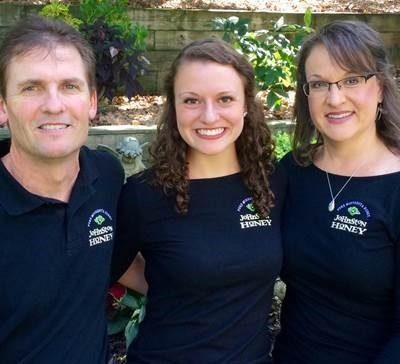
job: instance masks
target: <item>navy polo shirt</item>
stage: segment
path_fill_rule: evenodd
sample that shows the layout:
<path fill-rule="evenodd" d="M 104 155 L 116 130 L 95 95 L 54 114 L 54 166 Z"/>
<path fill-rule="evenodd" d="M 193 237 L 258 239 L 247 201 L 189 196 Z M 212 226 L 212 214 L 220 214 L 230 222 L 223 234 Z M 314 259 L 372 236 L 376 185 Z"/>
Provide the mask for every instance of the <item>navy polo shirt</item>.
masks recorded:
<path fill-rule="evenodd" d="M 59 364 L 97 364 L 106 362 L 107 348 L 105 301 L 108 286 L 109 268 L 114 239 L 116 206 L 123 180 L 123 171 L 118 161 L 108 152 L 92 151 L 83 146 L 80 152 L 80 170 L 68 203 L 35 195 L 27 191 L 12 177 L 1 162 L 0 164 L 0 337 L 0 363 Z M 0 150 L 3 154 L 7 152 L 6 142 L 0 142 Z"/>

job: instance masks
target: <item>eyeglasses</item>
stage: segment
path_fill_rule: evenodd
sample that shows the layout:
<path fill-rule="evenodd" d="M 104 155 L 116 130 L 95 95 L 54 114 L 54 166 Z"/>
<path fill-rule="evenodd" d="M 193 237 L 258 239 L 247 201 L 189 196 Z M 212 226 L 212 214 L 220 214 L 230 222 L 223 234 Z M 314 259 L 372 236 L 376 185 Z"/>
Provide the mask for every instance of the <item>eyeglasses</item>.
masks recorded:
<path fill-rule="evenodd" d="M 360 75 L 348 77 L 335 82 L 329 82 L 321 80 L 317 80 L 308 82 L 303 85 L 303 90 L 306 96 L 314 95 L 317 96 L 325 96 L 330 90 L 332 85 L 336 84 L 337 88 L 341 91 L 342 87 L 346 90 L 355 89 L 365 84 L 371 77 L 375 76 L 375 73 L 365 75 Z"/>

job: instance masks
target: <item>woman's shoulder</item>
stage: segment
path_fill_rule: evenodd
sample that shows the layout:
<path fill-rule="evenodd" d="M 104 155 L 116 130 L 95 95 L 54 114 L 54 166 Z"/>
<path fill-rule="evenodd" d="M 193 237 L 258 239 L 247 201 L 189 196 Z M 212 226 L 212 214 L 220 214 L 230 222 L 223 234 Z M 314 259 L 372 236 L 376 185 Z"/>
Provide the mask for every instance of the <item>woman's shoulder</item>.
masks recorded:
<path fill-rule="evenodd" d="M 128 177 L 126 183 L 129 184 L 141 184 L 145 183 L 146 184 L 150 184 L 154 177 L 154 172 L 153 168 L 148 168 L 143 170 Z"/>
<path fill-rule="evenodd" d="M 126 182 L 123 188 L 123 192 L 126 194 L 146 194 L 150 192 L 152 188 L 152 183 L 154 176 L 154 172 L 152 168 L 150 168 L 134 174 L 127 178 Z"/>
<path fill-rule="evenodd" d="M 286 154 L 278 161 L 277 166 L 278 170 L 280 168 L 289 168 L 295 166 L 297 166 L 297 164 L 294 158 L 293 152 L 291 151 L 290 151 Z"/>
<path fill-rule="evenodd" d="M 294 168 L 298 167 L 297 163 L 296 163 L 292 152 L 289 152 L 279 160 L 276 164 L 274 173 L 275 179 L 282 180 L 286 180 L 288 177 L 288 175 L 294 173 L 292 172 Z"/>

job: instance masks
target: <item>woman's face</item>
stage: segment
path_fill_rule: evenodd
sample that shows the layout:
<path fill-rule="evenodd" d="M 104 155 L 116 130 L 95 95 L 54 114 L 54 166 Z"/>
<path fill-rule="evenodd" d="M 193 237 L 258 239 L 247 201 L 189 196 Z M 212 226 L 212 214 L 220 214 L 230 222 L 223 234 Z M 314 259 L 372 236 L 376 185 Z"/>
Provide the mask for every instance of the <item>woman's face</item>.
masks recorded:
<path fill-rule="evenodd" d="M 233 67 L 209 61 L 188 61 L 179 67 L 175 80 L 174 89 L 177 124 L 180 135 L 190 148 L 189 153 L 190 157 L 199 156 L 216 156 L 231 159 L 234 154 L 236 158 L 235 142 L 242 132 L 244 123 L 244 114 L 246 110 L 244 84 L 242 79 Z"/>
<path fill-rule="evenodd" d="M 350 78 L 343 83 L 340 90 L 335 83 L 330 85 L 330 89 L 325 92 L 319 91 L 309 93 L 308 100 L 309 110 L 312 121 L 323 137 L 325 143 L 349 143 L 353 144 L 359 141 L 363 143 L 376 137 L 376 121 L 377 106 L 382 100 L 382 86 L 375 75 L 367 80 L 363 79 L 360 84 L 354 87 L 355 79 L 351 76 L 360 76 L 360 73 L 343 69 L 334 62 L 324 45 L 315 45 L 305 63 L 306 78 L 307 82 L 314 81 L 320 81 L 335 82 L 346 78 Z M 315 83 L 316 87 L 321 84 Z"/>

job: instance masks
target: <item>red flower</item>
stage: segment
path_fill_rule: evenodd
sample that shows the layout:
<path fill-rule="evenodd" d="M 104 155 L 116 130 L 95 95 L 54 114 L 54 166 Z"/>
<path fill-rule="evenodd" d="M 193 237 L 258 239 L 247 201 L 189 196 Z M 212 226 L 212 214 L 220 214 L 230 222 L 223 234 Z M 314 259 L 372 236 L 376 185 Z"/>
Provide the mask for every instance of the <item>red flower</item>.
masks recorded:
<path fill-rule="evenodd" d="M 112 296 L 115 300 L 119 301 L 126 295 L 127 291 L 126 287 L 122 285 L 119 283 L 114 283 L 110 288 L 108 292 L 108 294 Z"/>

